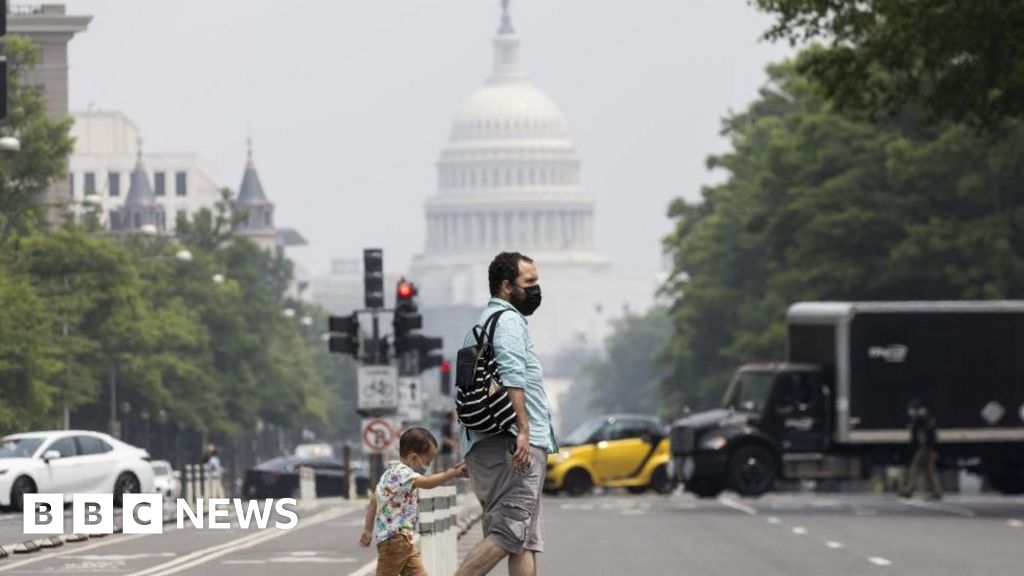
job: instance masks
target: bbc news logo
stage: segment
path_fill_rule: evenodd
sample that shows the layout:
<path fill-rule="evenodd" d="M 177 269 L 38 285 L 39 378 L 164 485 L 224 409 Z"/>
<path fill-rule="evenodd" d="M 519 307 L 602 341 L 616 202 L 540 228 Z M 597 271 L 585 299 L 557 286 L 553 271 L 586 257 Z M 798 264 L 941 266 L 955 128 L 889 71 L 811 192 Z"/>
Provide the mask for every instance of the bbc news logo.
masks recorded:
<path fill-rule="evenodd" d="M 188 521 L 196 529 L 226 530 L 231 528 L 230 516 L 233 509 L 240 529 L 248 529 L 252 525 L 261 530 L 269 528 L 274 512 L 280 517 L 273 522 L 273 528 L 288 530 L 297 527 L 296 500 L 289 498 L 276 500 L 270 499 L 262 502 L 238 499 L 200 499 L 193 504 L 185 499 L 177 499 L 175 509 L 177 528 L 182 530 Z M 112 534 L 114 530 L 115 508 L 112 494 L 74 494 L 72 498 L 72 532 L 80 534 Z M 65 533 L 64 494 L 24 494 L 23 533 L 33 535 L 59 535 Z M 162 534 L 164 529 L 164 499 L 162 494 L 124 494 L 122 498 L 122 531 L 126 534 Z"/>

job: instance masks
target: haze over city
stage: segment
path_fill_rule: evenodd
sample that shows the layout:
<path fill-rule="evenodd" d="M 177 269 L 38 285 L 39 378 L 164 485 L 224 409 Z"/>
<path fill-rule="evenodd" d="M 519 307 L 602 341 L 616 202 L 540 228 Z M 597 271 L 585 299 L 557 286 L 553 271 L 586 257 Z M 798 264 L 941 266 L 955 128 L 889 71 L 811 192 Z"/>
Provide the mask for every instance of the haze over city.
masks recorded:
<path fill-rule="evenodd" d="M 314 275 L 326 272 L 332 257 L 357 257 L 364 246 L 383 247 L 389 270 L 406 270 L 411 256 L 424 248 L 423 202 L 436 191 L 435 163 L 464 98 L 488 76 L 492 66 L 491 39 L 498 26 L 498 0 L 423 0 L 392 2 L 222 0 L 203 2 L 69 0 L 67 13 L 94 15 L 89 31 L 70 44 L 71 109 L 119 109 L 140 126 L 147 153 L 192 151 L 207 159 L 221 183 L 237 190 L 244 161 L 246 135 L 254 138 L 254 156 L 267 194 L 277 205 L 277 222 L 298 229 L 311 244 L 289 254 Z M 596 246 L 620 269 L 653 272 L 661 268 L 660 237 L 671 228 L 664 212 L 673 197 L 699 198 L 700 186 L 721 179 L 704 168 L 706 156 L 724 149 L 719 120 L 731 110 L 743 109 L 765 81 L 764 66 L 789 54 L 789 48 L 758 40 L 770 21 L 742 0 L 649 1 L 630 3 L 577 0 L 517 0 L 510 7 L 515 28 L 523 39 L 523 64 L 530 78 L 559 104 L 581 158 L 583 189 L 596 197 Z M 359 216 L 371 210 L 387 214 L 379 221 Z"/>

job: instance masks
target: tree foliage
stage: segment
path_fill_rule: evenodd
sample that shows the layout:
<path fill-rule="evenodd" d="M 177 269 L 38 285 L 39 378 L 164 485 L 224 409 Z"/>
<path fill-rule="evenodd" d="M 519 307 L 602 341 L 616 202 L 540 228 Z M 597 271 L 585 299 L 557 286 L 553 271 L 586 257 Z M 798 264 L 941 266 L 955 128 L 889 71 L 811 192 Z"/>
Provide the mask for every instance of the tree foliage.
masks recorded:
<path fill-rule="evenodd" d="M 704 189 L 702 202 L 673 201 L 669 213 L 675 228 L 664 242 L 675 263 L 664 293 L 672 299 L 673 335 L 665 352 L 669 372 L 662 391 L 673 407 L 713 403 L 732 370 L 740 363 L 781 358 L 784 353 L 784 314 L 793 301 L 822 300 L 987 299 L 1024 297 L 1024 131 L 1018 126 L 995 141 L 957 123 L 930 124 L 912 111 L 875 121 L 866 113 L 839 110 L 802 71 L 809 54 L 794 62 L 770 67 L 769 81 L 749 108 L 724 120 L 732 151 L 709 159 L 708 165 L 728 173 L 726 182 Z"/>
<path fill-rule="evenodd" d="M 14 154 L 0 154 L 0 244 L 16 232 L 24 233 L 37 227 L 42 217 L 41 196 L 52 181 L 66 175 L 66 163 L 73 146 L 70 136 L 71 118 L 55 119 L 45 115 L 45 103 L 39 91 L 22 83 L 23 74 L 38 63 L 40 49 L 23 37 L 7 36 L 4 43 L 7 65 L 8 105 L 6 118 L 0 121 L 0 136 L 13 136 L 19 138 L 21 150 Z"/>
<path fill-rule="evenodd" d="M 580 377 L 590 382 L 588 407 L 595 413 L 627 413 L 656 414 L 661 406 L 659 386 L 661 378 L 657 357 L 671 334 L 671 325 L 666 309 L 657 306 L 643 315 L 628 315 L 616 322 L 612 333 L 605 342 L 605 356 L 586 365 Z"/>
<path fill-rule="evenodd" d="M 962 121 L 991 130 L 1001 130 L 1006 121 L 1024 118 L 1024 42 L 1024 0 L 873 0 L 855 1 L 787 0 L 753 0 L 754 4 L 777 18 L 765 36 L 770 39 L 786 39 L 793 43 L 822 40 L 826 45 L 811 51 L 801 60 L 799 71 L 820 84 L 829 98 L 846 108 L 898 114 L 907 105 L 922 105 L 932 119 Z"/>

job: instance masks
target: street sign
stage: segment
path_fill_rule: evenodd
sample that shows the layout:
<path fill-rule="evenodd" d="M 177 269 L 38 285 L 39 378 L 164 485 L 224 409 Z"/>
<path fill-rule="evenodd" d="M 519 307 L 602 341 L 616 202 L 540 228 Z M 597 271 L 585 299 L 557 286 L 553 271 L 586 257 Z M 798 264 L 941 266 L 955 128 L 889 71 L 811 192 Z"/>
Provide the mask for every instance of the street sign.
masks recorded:
<path fill-rule="evenodd" d="M 395 410 L 398 406 L 398 385 L 397 368 L 393 366 L 361 366 L 358 370 L 358 390 L 357 409 L 362 410 Z"/>
<path fill-rule="evenodd" d="M 361 437 L 366 450 L 372 453 L 382 453 L 393 447 L 398 441 L 400 433 L 400 428 L 397 422 L 389 418 L 370 418 L 363 420 Z"/>
<path fill-rule="evenodd" d="M 423 408 L 425 399 L 423 391 L 422 379 L 417 376 L 413 377 L 400 377 L 398 380 L 398 410 L 400 418 L 404 421 L 408 422 L 423 421 Z"/>

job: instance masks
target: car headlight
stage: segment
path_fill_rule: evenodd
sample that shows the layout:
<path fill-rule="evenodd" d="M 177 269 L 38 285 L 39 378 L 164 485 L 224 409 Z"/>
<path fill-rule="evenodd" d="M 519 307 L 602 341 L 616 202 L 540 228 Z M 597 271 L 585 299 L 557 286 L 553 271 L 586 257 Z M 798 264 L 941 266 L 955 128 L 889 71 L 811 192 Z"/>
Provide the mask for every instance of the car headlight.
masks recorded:
<path fill-rule="evenodd" d="M 720 450 L 726 446 L 728 442 L 724 436 L 718 435 L 712 435 L 702 440 L 700 444 L 702 448 L 709 450 Z"/>

